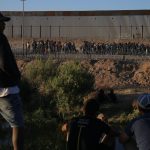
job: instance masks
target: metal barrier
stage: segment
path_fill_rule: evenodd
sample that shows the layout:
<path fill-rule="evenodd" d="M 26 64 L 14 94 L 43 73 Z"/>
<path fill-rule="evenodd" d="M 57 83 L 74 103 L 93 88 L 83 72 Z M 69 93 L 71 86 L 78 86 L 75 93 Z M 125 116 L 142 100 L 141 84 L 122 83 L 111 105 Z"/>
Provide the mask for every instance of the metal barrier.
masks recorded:
<path fill-rule="evenodd" d="M 21 25 L 16 26 L 12 25 L 13 26 L 7 26 L 7 28 L 5 30 L 7 37 L 14 38 L 22 38 L 23 35 L 25 39 L 26 38 L 62 38 L 66 39 L 83 38 L 83 39 L 87 38 L 95 38 L 108 40 L 117 39 L 148 39 L 150 38 L 149 34 L 150 28 L 150 26 L 143 26 L 145 25 L 137 26 L 132 26 L 134 25 L 126 26 L 121 25 L 119 26 L 40 26 L 32 26 L 34 25 L 28 26 L 24 26 L 24 27 Z M 23 33 L 23 27 L 25 32 Z"/>
<path fill-rule="evenodd" d="M 89 53 L 88 54 L 84 53 L 72 53 L 56 52 L 44 54 L 42 53 L 34 53 L 30 52 L 30 53 L 26 50 L 23 51 L 22 49 L 13 49 L 13 51 L 14 55 L 18 58 L 37 58 L 35 57 L 45 58 L 49 57 L 53 59 L 91 59 L 95 60 L 102 59 L 107 59 L 124 60 L 140 60 L 138 61 L 150 60 L 150 55 L 124 55 L 126 54 L 122 55 L 116 55 L 115 53 L 115 55 L 107 53 L 103 54 Z"/>

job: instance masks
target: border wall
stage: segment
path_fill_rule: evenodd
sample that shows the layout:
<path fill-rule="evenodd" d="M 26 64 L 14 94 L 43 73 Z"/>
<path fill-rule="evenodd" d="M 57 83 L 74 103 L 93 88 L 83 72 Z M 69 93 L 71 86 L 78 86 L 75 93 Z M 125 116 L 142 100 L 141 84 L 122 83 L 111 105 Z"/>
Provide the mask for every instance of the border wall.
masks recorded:
<path fill-rule="evenodd" d="M 5 34 L 10 38 L 22 38 L 23 35 L 25 39 L 26 38 L 43 38 L 47 39 L 52 38 L 77 39 L 101 39 L 105 40 L 120 39 L 150 39 L 150 10 L 125 10 L 121 11 L 48 11 L 44 12 L 37 11 L 29 12 L 25 11 L 23 16 L 23 12 L 13 12 L 15 11 L 10 12 L 6 11 L 2 12 L 3 14 L 11 17 L 11 21 L 7 23 L 7 28 L 6 26 Z"/>

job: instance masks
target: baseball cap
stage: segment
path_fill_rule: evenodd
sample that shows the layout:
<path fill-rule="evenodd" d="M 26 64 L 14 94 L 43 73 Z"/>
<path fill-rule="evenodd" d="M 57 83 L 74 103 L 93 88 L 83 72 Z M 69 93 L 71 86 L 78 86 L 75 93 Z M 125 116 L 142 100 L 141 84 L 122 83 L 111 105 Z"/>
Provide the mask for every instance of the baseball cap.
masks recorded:
<path fill-rule="evenodd" d="M 138 104 L 141 108 L 146 109 L 150 109 L 150 94 L 141 94 L 143 95 L 139 96 L 137 102 L 138 100 Z"/>
<path fill-rule="evenodd" d="M 3 15 L 0 11 L 0 21 L 5 21 L 5 22 L 10 20 L 10 17 L 3 16 Z"/>

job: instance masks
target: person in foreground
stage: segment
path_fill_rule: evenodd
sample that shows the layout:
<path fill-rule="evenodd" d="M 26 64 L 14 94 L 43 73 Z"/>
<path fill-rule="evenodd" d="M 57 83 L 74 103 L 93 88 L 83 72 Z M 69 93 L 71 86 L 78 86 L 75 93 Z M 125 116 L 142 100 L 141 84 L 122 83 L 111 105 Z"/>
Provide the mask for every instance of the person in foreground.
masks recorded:
<path fill-rule="evenodd" d="M 18 86 L 20 79 L 21 76 L 14 57 L 11 49 L 7 39 L 3 32 L 4 32 L 5 26 L 5 22 L 9 21 L 11 19 L 8 17 L 2 15 L 4 14 L 0 13 L 0 111 L 1 115 L 5 118 L 12 128 L 12 137 L 13 149 L 16 150 L 23 150 L 23 138 L 24 140 L 23 133 L 24 125 L 23 121 L 22 104 L 19 93 L 19 88 Z"/>
<path fill-rule="evenodd" d="M 128 123 L 126 128 L 125 131 L 120 134 L 120 142 L 124 143 L 128 141 L 131 137 L 134 137 L 136 142 L 137 148 L 140 150 L 150 150 L 150 94 L 142 94 L 137 100 L 137 107 L 140 114 L 141 115 L 132 120 Z"/>
<path fill-rule="evenodd" d="M 109 125 L 97 118 L 97 114 L 99 109 L 99 103 L 94 99 L 90 99 L 85 102 L 83 110 L 84 114 L 85 115 L 72 119 L 69 125 L 69 130 L 67 148 L 69 150 L 106 150 L 105 142 L 107 142 L 107 138 L 104 139 L 103 136 L 105 133 L 108 137 L 109 136 L 113 135 L 113 131 Z"/>

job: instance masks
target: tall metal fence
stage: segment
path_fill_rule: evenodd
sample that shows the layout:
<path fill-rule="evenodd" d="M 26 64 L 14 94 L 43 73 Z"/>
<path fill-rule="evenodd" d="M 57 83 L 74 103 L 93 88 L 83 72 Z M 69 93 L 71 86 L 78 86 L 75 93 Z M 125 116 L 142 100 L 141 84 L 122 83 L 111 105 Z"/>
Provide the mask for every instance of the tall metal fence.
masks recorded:
<path fill-rule="evenodd" d="M 150 55 L 135 55 L 134 53 L 134 55 L 118 54 L 120 55 L 115 54 L 115 55 L 108 53 L 103 54 L 99 53 L 100 54 L 92 53 L 87 53 L 89 54 L 83 53 L 66 53 L 62 52 L 46 53 L 47 54 L 43 53 L 30 53 L 26 50 L 28 49 L 13 49 L 13 52 L 16 58 L 29 59 L 37 58 L 41 58 L 45 59 L 48 58 L 60 60 L 70 59 L 79 60 L 88 59 L 93 60 L 106 59 L 123 60 L 123 61 L 130 60 L 141 61 L 150 60 Z"/>
<path fill-rule="evenodd" d="M 10 38 L 22 38 L 23 34 L 23 29 L 24 31 L 24 38 L 64 38 L 68 39 L 77 38 L 96 38 L 109 40 L 114 39 L 149 39 L 150 37 L 150 26 L 142 26 L 144 25 L 138 26 L 113 26 L 68 26 L 24 26 L 25 27 L 21 26 L 23 25 L 17 26 L 11 25 L 13 26 L 7 26 L 5 33 Z"/>

